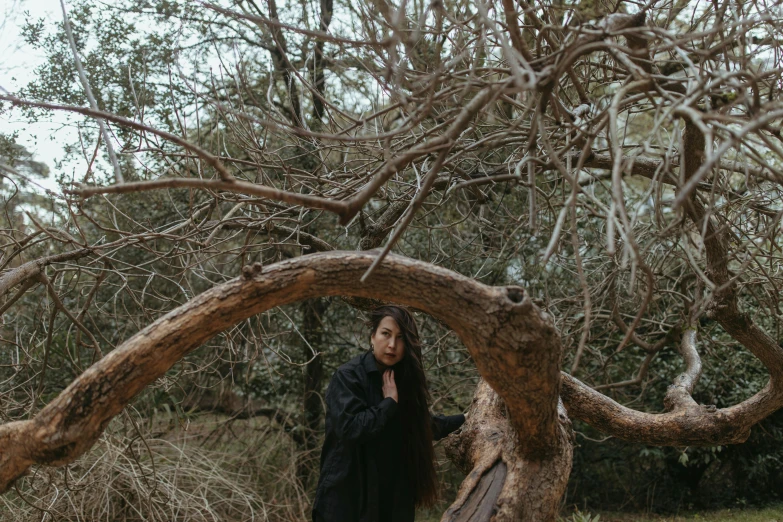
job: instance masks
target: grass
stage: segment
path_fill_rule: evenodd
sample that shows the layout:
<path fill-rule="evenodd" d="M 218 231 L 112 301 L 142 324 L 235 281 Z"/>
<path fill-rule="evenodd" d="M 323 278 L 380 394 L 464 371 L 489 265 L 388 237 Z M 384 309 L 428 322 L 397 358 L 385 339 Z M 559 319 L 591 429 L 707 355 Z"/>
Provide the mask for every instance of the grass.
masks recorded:
<path fill-rule="evenodd" d="M 730 509 L 715 511 L 686 513 L 674 516 L 603 512 L 577 514 L 566 517 L 560 518 L 558 522 L 682 522 L 689 521 L 712 522 L 783 522 L 783 505 L 761 509 Z M 418 512 L 416 522 L 439 522 L 443 513 L 429 512 Z"/>
<path fill-rule="evenodd" d="M 783 522 L 783 505 L 759 509 L 732 509 L 704 512 L 691 512 L 673 516 L 637 514 L 627 513 L 596 513 L 600 517 L 595 521 L 595 513 L 591 519 L 583 513 L 582 518 L 577 514 L 561 519 L 564 522 L 580 522 L 584 521 L 597 522 L 681 522 L 695 520 L 705 522 Z"/>

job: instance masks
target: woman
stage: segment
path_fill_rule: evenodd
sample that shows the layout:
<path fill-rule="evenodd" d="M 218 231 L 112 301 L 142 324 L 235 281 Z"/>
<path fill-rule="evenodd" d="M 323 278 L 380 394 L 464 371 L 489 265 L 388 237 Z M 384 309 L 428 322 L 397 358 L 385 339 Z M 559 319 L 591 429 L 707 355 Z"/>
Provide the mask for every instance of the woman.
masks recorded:
<path fill-rule="evenodd" d="M 416 507 L 431 505 L 437 500 L 437 488 L 432 441 L 444 437 L 461 426 L 465 419 L 463 415 L 447 417 L 430 415 L 428 407 L 429 396 L 421 360 L 421 347 L 417 328 L 412 314 L 403 307 L 383 306 L 373 311 L 370 318 L 371 349 L 338 368 L 331 380 L 326 393 L 326 435 L 321 457 L 321 471 L 313 509 L 313 522 L 413 522 Z"/>

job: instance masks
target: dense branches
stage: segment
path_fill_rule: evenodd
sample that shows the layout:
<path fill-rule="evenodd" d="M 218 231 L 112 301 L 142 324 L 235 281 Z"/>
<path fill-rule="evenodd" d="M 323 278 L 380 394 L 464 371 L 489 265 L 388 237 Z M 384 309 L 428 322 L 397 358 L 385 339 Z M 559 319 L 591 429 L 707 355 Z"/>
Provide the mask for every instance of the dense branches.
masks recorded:
<path fill-rule="evenodd" d="M 437 316 L 459 334 L 486 383 L 476 390 L 477 410 L 505 438 L 502 452 L 489 455 L 488 434 L 477 428 L 455 445 L 456 458 L 480 471 L 465 487 L 449 516 L 463 516 L 480 484 L 494 484 L 502 500 L 537 451 L 559 481 L 557 466 L 570 466 L 567 419 L 556 420 L 562 365 L 562 398 L 569 415 L 613 436 L 649 444 L 692 446 L 743 442 L 753 425 L 783 406 L 780 291 L 783 137 L 781 6 L 777 3 L 717 2 L 632 3 L 424 2 L 147 2 L 125 1 L 98 11 L 86 0 L 69 7 L 73 39 L 59 29 L 29 31 L 50 62 L 22 92 L 0 94 L 5 108 L 32 116 L 54 109 L 85 117 L 71 161 L 80 168 L 58 173 L 64 191 L 44 204 L 33 196 L 13 157 L 0 150 L 5 202 L 0 293 L 4 301 L 2 380 L 9 384 L 0 412 L 9 423 L 0 430 L 39 445 L 1 472 L 8 482 L 33 462 L 62 463 L 84 452 L 113 416 L 148 383 L 168 394 L 181 385 L 180 402 L 200 404 L 191 389 L 236 388 L 253 400 L 272 396 L 265 384 L 285 366 L 305 365 L 306 427 L 311 431 L 318 421 L 316 394 L 327 350 L 308 344 L 308 337 L 323 339 L 322 318 L 333 312 L 333 341 L 344 348 L 357 345 L 353 316 L 324 303 L 297 311 L 256 313 L 301 298 L 338 294 L 407 302 Z M 115 363 L 166 330 L 162 324 L 228 288 L 252 287 L 254 261 L 271 273 L 283 266 L 300 266 L 303 287 L 275 301 L 189 325 L 187 348 L 124 366 L 120 376 Z M 542 308 L 541 321 L 515 327 L 515 336 L 478 335 L 465 325 L 501 313 L 492 299 L 478 307 L 471 299 L 505 292 L 506 300 Z M 463 391 L 477 380 L 457 340 L 436 324 L 432 337 L 433 373 L 458 368 Z M 449 297 L 393 282 L 443 269 L 458 271 L 475 294 Z M 759 376 L 739 391 L 717 397 L 702 394 L 703 384 L 721 373 L 728 359 Z M 56 414 L 78 390 L 85 396 L 83 436 L 74 435 Z M 325 260 L 346 269 L 327 291 L 305 267 Z M 93 388 L 104 378 L 122 380 L 121 395 L 100 405 Z M 110 170 L 100 156 L 108 138 L 119 156 Z M 179 358 L 223 329 L 224 333 L 172 367 Z M 352 256 L 325 251 L 358 249 L 377 252 Z M 57 441 L 31 428 L 52 425 Z M 495 392 L 505 401 L 510 418 L 501 416 Z M 383 259 L 392 251 L 418 261 Z M 557 503 L 549 499 L 541 513 L 544 520 Z M 108 355 L 82 374 L 100 352 Z M 95 91 L 88 108 L 84 85 Z M 368 301 L 345 299 L 361 309 Z"/>

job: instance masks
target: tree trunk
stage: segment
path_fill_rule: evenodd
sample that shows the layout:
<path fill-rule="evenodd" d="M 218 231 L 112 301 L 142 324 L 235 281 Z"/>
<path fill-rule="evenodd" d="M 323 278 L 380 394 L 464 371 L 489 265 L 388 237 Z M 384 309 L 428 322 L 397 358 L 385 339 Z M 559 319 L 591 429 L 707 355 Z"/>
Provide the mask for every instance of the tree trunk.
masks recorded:
<path fill-rule="evenodd" d="M 320 298 L 303 301 L 302 306 L 303 317 L 302 324 L 302 332 L 303 340 L 302 344 L 303 354 L 306 359 L 310 359 L 304 368 L 303 421 L 305 430 L 303 439 L 304 445 L 298 458 L 297 467 L 297 475 L 302 484 L 306 485 L 307 478 L 313 475 L 314 452 L 316 451 L 318 439 L 317 435 L 323 414 L 323 402 L 320 393 L 323 377 L 323 358 L 319 351 L 323 349 L 323 336 L 322 315 L 326 309 L 326 301 Z M 316 351 L 317 355 L 313 355 L 311 348 Z"/>
<path fill-rule="evenodd" d="M 557 451 L 550 456 L 538 459 L 524 456 L 519 449 L 517 436 L 508 419 L 505 402 L 482 378 L 477 387 L 465 423 L 461 429 L 445 441 L 446 455 L 467 474 L 455 501 L 442 517 L 442 522 L 482 521 L 503 522 L 507 521 L 550 522 L 556 519 L 571 470 L 573 446 L 573 434 L 569 420 L 562 405 L 558 408 L 559 418 Z"/>

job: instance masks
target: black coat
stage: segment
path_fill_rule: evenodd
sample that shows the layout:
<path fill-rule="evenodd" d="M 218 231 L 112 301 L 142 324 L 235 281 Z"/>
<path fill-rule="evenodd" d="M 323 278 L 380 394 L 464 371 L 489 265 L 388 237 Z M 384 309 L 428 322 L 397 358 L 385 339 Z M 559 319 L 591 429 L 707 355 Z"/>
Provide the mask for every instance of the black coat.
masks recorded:
<path fill-rule="evenodd" d="M 372 352 L 368 351 L 343 365 L 333 375 L 326 393 L 326 434 L 321 457 L 321 468 L 313 509 L 313 520 L 317 522 L 413 522 L 415 513 L 413 493 L 404 479 L 405 474 L 401 460 L 402 436 L 396 401 L 382 396 L 382 378 Z M 446 416 L 432 416 L 433 437 L 436 441 L 459 428 L 464 421 L 464 415 Z"/>

